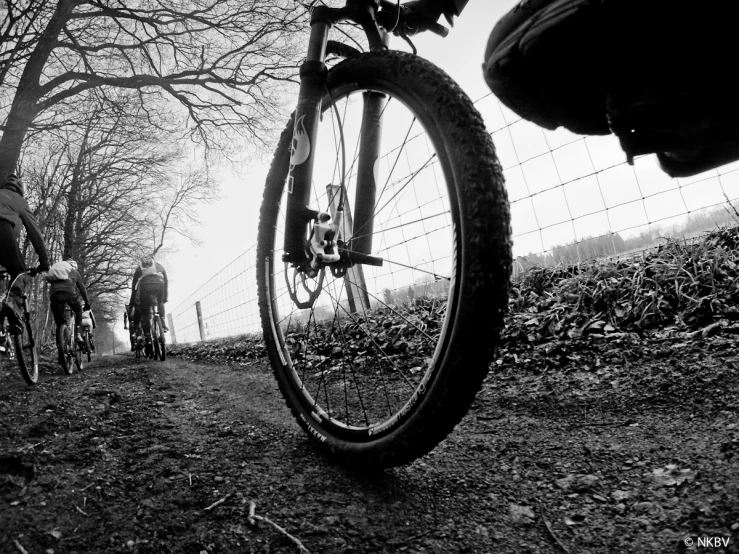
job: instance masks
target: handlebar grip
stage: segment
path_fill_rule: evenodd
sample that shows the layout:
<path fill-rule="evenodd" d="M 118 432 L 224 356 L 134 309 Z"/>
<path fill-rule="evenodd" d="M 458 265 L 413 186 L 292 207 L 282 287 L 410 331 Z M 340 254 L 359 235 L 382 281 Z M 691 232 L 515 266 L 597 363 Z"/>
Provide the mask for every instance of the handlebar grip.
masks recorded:
<path fill-rule="evenodd" d="M 428 24 L 428 30 L 439 36 L 444 38 L 448 36 L 449 32 L 448 28 L 438 23 L 434 22 Z"/>

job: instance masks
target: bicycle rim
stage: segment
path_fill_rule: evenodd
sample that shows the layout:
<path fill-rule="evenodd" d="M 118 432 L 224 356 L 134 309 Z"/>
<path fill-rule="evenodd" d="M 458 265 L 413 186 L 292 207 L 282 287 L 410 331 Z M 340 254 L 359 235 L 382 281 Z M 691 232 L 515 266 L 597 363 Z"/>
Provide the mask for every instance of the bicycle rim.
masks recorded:
<path fill-rule="evenodd" d="M 404 463 L 424 454 L 448 433 L 466 411 L 486 371 L 488 346 L 476 345 L 477 352 L 462 353 L 470 341 L 462 337 L 453 342 L 462 292 L 462 230 L 466 224 L 453 174 L 457 171 L 445 137 L 422 99 L 407 90 L 416 86 L 412 81 L 375 79 L 371 86 L 362 85 L 363 64 L 350 59 L 346 79 L 339 79 L 324 97 L 323 112 L 316 143 L 311 205 L 334 215 L 341 198 L 344 202 L 343 240 L 367 233 L 364 229 L 352 228 L 352 216 L 363 199 L 355 200 L 359 136 L 365 96 L 384 95 L 382 149 L 373 170 L 377 190 L 372 212 L 373 228 L 372 255 L 383 258 L 383 267 L 355 266 L 344 274 L 334 274 L 327 268 L 311 280 L 282 263 L 288 153 L 277 150 L 264 200 L 260 233 L 258 280 L 264 331 L 280 387 L 302 427 L 345 459 L 360 464 L 389 466 Z M 448 385 L 454 356 L 470 365 L 471 382 L 457 389 Z M 408 58 L 395 54 L 364 55 L 380 74 L 395 61 L 408 62 Z M 489 337 L 494 343 L 502 317 L 497 313 Z M 293 296 L 312 303 L 309 309 L 297 309 Z M 449 417 L 434 412 L 436 403 L 449 408 Z M 506 232 L 489 238 L 509 246 Z M 437 80 L 439 72 L 427 65 L 421 69 Z M 502 225 L 507 225 L 507 203 L 503 200 Z M 501 286 L 500 295 L 506 295 L 506 285 Z M 500 280 L 506 269 L 496 271 Z M 502 298 L 493 309 L 500 311 Z"/>

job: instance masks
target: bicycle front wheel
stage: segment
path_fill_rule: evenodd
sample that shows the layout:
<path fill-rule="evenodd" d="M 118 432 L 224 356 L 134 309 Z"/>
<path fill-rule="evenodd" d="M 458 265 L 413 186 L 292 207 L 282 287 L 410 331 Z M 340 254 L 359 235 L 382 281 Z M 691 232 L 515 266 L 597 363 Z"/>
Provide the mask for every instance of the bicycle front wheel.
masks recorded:
<path fill-rule="evenodd" d="M 293 128 L 304 141 L 299 122 L 288 122 L 270 168 L 261 208 L 257 250 L 258 295 L 265 343 L 281 391 L 299 424 L 347 464 L 387 468 L 409 462 L 435 447 L 465 415 L 483 381 L 500 335 L 507 303 L 511 257 L 509 210 L 502 172 L 481 117 L 465 94 L 444 72 L 422 59 L 401 52 L 369 52 L 344 61 L 328 72 L 316 145 L 293 145 Z M 282 262 L 288 173 L 292 153 L 311 147 L 315 157 L 311 197 L 315 207 L 333 215 L 340 200 L 345 204 L 341 239 L 350 245 L 370 231 L 352 227 L 352 215 L 371 206 L 372 242 L 370 254 L 383 259 L 383 266 L 356 265 L 342 272 L 325 268 L 312 277 Z M 373 200 L 357 190 L 357 175 L 368 173 L 359 164 L 360 133 L 382 133 L 380 155 L 368 163 L 377 189 Z M 379 106 L 383 128 L 361 122 L 369 101 Z"/>
<path fill-rule="evenodd" d="M 83 350 L 83 345 L 77 342 L 76 338 L 72 340 L 74 344 L 73 347 L 74 361 L 78 371 L 82 371 L 84 369 Z"/>
<path fill-rule="evenodd" d="M 23 378 L 28 385 L 33 385 L 37 382 L 39 373 L 38 368 L 38 358 L 35 345 L 32 345 L 31 336 L 26 325 L 21 324 L 21 333 L 12 335 L 15 349 L 15 355 L 18 362 L 21 374 Z"/>
<path fill-rule="evenodd" d="M 161 348 L 159 339 L 160 327 L 158 321 L 155 317 L 152 327 L 153 334 L 152 339 L 153 352 L 152 359 L 156 360 L 160 358 L 160 354 Z"/>

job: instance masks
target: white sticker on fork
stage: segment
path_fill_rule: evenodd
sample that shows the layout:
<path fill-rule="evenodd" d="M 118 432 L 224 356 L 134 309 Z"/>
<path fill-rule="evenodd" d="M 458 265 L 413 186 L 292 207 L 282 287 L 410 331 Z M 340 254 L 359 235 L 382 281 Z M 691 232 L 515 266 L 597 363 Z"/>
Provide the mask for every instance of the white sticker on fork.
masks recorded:
<path fill-rule="evenodd" d="M 304 121 L 305 115 L 300 117 L 295 126 L 291 148 L 290 164 L 291 168 L 302 164 L 308 159 L 311 149 L 309 137 L 304 125 Z"/>

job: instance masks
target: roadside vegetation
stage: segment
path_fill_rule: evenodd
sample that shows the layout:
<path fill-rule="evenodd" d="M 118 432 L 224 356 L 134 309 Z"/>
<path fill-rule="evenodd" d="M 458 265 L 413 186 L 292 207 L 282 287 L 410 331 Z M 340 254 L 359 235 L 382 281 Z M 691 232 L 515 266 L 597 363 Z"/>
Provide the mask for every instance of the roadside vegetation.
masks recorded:
<path fill-rule="evenodd" d="M 551 268 L 533 267 L 514 279 L 502 349 L 502 353 L 573 340 L 588 336 L 603 337 L 633 333 L 640 337 L 653 336 L 671 336 L 703 337 L 722 332 L 733 332 L 739 319 L 739 227 L 733 226 L 715 230 L 696 242 L 670 241 L 653 251 L 626 259 L 597 261 Z M 266 356 L 259 335 L 243 335 L 196 343 L 172 345 L 170 354 L 193 359 L 219 359 L 246 363 Z M 417 304 L 426 302 L 424 295 L 416 293 L 381 310 L 378 319 L 383 329 L 391 328 L 399 331 L 394 338 L 408 337 L 409 333 L 403 334 L 406 315 L 413 313 Z"/>

